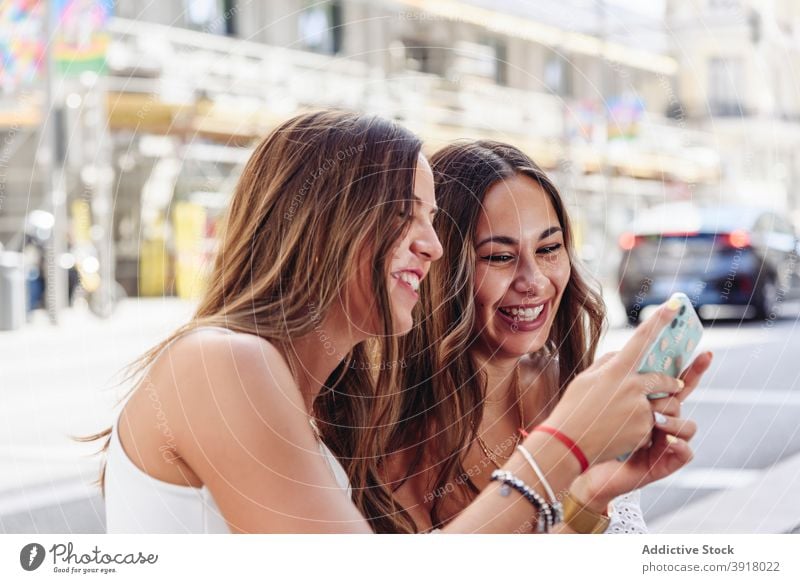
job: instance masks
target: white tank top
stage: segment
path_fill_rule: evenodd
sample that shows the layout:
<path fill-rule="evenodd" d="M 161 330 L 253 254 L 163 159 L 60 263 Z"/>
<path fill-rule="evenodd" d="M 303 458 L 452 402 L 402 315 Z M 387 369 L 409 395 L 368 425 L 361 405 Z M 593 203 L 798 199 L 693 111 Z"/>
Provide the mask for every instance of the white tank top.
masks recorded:
<path fill-rule="evenodd" d="M 105 489 L 106 524 L 108 533 L 157 534 L 186 533 L 230 533 L 229 529 L 210 492 L 205 486 L 199 488 L 165 482 L 149 475 L 134 464 L 124 450 L 118 435 L 118 418 L 113 425 L 106 460 Z M 339 462 L 322 441 L 318 439 L 320 453 L 326 461 L 339 486 L 350 495 L 350 486 L 346 472 Z M 229 333 L 234 333 L 228 329 L 213 327 Z M 316 434 L 316 427 L 312 424 Z"/>

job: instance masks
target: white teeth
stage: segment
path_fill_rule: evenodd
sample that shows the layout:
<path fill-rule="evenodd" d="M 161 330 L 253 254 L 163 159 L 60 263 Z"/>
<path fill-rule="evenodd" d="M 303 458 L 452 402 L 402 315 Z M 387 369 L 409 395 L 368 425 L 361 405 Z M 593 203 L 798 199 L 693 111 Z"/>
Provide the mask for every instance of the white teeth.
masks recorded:
<path fill-rule="evenodd" d="M 402 281 L 408 284 L 415 292 L 419 290 L 420 282 L 419 276 L 414 273 L 404 271 L 394 276 Z"/>
<path fill-rule="evenodd" d="M 520 321 L 534 321 L 540 315 L 544 308 L 544 304 L 543 304 L 535 308 L 507 308 L 509 309 L 501 308 L 502 311 Z"/>

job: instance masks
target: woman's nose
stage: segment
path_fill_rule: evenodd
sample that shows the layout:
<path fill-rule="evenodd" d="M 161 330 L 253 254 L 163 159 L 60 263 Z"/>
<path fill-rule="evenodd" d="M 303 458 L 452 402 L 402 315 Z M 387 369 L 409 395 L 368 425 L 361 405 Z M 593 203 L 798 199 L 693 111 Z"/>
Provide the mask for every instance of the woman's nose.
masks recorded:
<path fill-rule="evenodd" d="M 412 240 L 412 251 L 416 254 L 422 255 L 427 259 L 431 261 L 435 261 L 442 257 L 443 251 L 442 246 L 432 226 L 427 226 L 422 228 L 420 232 Z"/>
<path fill-rule="evenodd" d="M 535 296 L 541 293 L 545 285 L 545 278 L 534 262 L 525 261 L 521 264 L 514 282 L 514 288 L 517 292 Z"/>

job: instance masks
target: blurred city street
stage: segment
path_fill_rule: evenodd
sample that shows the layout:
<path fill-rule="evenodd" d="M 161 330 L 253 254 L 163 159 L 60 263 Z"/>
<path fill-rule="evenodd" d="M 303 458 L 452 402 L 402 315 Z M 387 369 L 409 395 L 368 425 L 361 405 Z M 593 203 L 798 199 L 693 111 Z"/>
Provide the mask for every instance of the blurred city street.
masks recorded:
<path fill-rule="evenodd" d="M 112 387 L 113 376 L 120 368 L 191 316 L 192 303 L 173 298 L 125 300 L 109 320 L 101 321 L 85 309 L 75 308 L 65 313 L 64 323 L 55 329 L 43 316 L 20 332 L 0 333 L 4 370 L 0 407 L 3 434 L 0 465 L 8 470 L 0 478 L 0 532 L 103 532 L 104 508 L 93 480 L 97 479 L 99 459 L 90 455 L 98 446 L 71 442 L 69 435 L 86 435 L 109 426 L 123 389 Z M 726 532 L 789 532 L 800 527 L 800 506 L 787 478 L 769 481 L 753 491 L 754 484 L 777 464 L 784 464 L 783 472 L 796 481 L 800 476 L 800 390 L 796 373 L 796 358 L 800 351 L 796 305 L 784 305 L 784 317 L 767 326 L 764 322 L 710 322 L 699 350 L 714 350 L 716 359 L 703 384 L 685 404 L 685 414 L 697 421 L 700 429 L 693 443 L 697 456 L 690 465 L 661 484 L 652 485 L 643 491 L 643 508 L 654 532 L 711 532 L 715 517 L 724 516 Z M 613 292 L 608 293 L 611 327 L 598 353 L 618 349 L 631 334 Z M 723 493 L 745 489 L 754 503 L 744 507 L 739 499 L 715 500 Z M 685 515 L 687 506 L 697 500 L 701 505 Z"/>
<path fill-rule="evenodd" d="M 3 374 L 0 395 L 0 445 L 0 514 L 3 532 L 89 532 L 103 527 L 102 518 L 85 502 L 98 493 L 92 482 L 98 478 L 99 458 L 90 454 L 99 449 L 98 443 L 84 444 L 73 441 L 70 437 L 89 435 L 109 427 L 116 411 L 115 405 L 124 394 L 124 389 L 113 385 L 123 367 L 190 317 L 192 304 L 175 298 L 149 299 L 123 301 L 111 319 L 101 321 L 83 306 L 65 310 L 63 322 L 57 327 L 52 326 L 41 311 L 34 322 L 20 331 L 0 332 L 0 352 L 3 356 Z"/>

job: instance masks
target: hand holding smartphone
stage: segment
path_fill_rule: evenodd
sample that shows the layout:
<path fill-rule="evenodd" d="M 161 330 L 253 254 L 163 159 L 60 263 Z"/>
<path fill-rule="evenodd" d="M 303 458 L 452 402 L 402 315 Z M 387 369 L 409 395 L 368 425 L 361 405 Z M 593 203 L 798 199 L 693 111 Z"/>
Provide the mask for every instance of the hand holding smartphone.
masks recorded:
<path fill-rule="evenodd" d="M 702 324 L 687 295 L 678 291 L 671 296 L 670 301 L 675 300 L 681 303 L 678 311 L 670 324 L 665 327 L 651 346 L 642 361 L 638 370 L 639 373 L 661 373 L 678 378 L 686 366 L 691 363 L 691 358 L 699 343 L 703 332 Z M 651 400 L 668 397 L 670 393 L 662 392 L 655 392 L 647 396 Z M 631 454 L 627 454 L 616 458 L 620 461 L 625 461 Z"/>
<path fill-rule="evenodd" d="M 669 325 L 664 328 L 643 359 L 638 371 L 640 373 L 656 372 L 678 378 L 685 367 L 691 362 L 691 358 L 699 343 L 703 333 L 702 324 L 687 295 L 678 291 L 670 297 L 670 301 L 674 299 L 680 302 L 680 307 L 675 317 Z M 668 393 L 661 392 L 648 395 L 649 400 L 667 397 Z"/>

